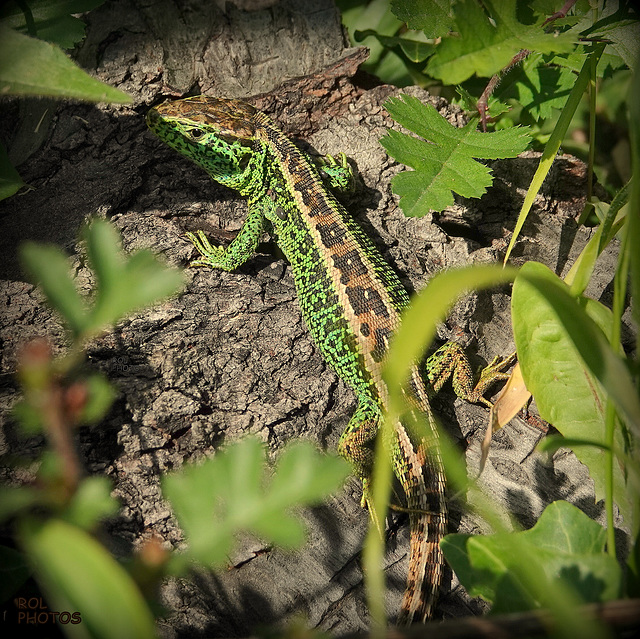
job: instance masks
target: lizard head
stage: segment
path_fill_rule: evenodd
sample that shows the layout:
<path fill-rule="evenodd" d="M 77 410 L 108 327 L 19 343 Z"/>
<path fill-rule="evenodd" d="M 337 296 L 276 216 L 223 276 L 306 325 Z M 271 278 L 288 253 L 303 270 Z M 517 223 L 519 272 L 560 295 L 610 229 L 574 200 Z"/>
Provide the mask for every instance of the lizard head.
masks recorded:
<path fill-rule="evenodd" d="M 222 99 L 205 96 L 197 96 L 190 98 L 164 103 L 149 110 L 146 117 L 147 125 L 158 137 L 175 150 L 191 159 L 207 171 L 214 180 L 231 188 L 240 189 L 247 181 L 251 172 L 250 162 L 255 155 L 255 127 L 252 119 L 256 111 L 252 106 L 242 101 Z"/>

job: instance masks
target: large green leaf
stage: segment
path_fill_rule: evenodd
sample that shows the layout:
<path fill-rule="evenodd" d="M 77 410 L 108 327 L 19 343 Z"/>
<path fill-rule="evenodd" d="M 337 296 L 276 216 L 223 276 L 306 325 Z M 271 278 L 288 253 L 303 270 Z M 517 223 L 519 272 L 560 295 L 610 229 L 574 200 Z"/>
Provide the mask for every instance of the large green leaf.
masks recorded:
<path fill-rule="evenodd" d="M 7 0 L 0 10 L 0 24 L 21 32 L 58 45 L 65 49 L 70 49 L 83 38 L 86 25 L 81 19 L 71 15 L 87 12 L 103 4 L 104 0 L 31 0 L 19 3 L 14 0 Z M 27 5 L 31 15 L 28 18 L 20 5 Z"/>
<path fill-rule="evenodd" d="M 529 530 L 517 533 L 500 533 L 492 535 L 471 535 L 459 534 L 447 535 L 441 543 L 445 555 L 461 582 L 472 596 L 480 596 L 494 604 L 492 613 L 501 613 L 540 608 L 555 608 L 561 596 L 578 597 L 581 602 L 600 602 L 619 598 L 622 592 L 622 571 L 616 559 L 605 553 L 606 531 L 576 507 L 564 501 L 558 501 L 547 506 L 534 527 Z"/>
<path fill-rule="evenodd" d="M 132 101 L 131 97 L 123 92 L 93 78 L 75 64 L 56 46 L 0 26 L 0 93 L 4 95 L 16 95 L 45 96 L 76 99 L 92 102 L 106 102 L 127 103 Z"/>
<path fill-rule="evenodd" d="M 26 520 L 20 528 L 20 538 L 27 554 L 35 569 L 35 574 L 45 593 L 49 607 L 54 610 L 80 614 L 81 623 L 67 623 L 65 629 L 69 637 L 90 637 L 94 639 L 152 639 L 156 636 L 153 618 L 139 590 L 122 566 L 107 552 L 105 548 L 84 531 L 77 527 L 61 520 L 51 519 L 44 523 Z"/>
<path fill-rule="evenodd" d="M 573 49 L 575 36 L 569 33 L 546 33 L 542 26 L 545 16 L 540 16 L 531 24 L 524 24 L 519 21 L 517 14 L 517 4 L 511 0 L 495 0 L 479 3 L 475 0 L 462 0 L 455 4 L 454 8 L 457 36 L 444 39 L 435 54 L 430 58 L 426 71 L 430 75 L 441 80 L 446 84 L 458 84 L 475 74 L 482 77 L 490 77 L 500 71 L 509 64 L 514 56 L 524 49 L 541 53 L 568 52 Z"/>
<path fill-rule="evenodd" d="M 489 133 L 476 131 L 477 121 L 473 120 L 463 128 L 456 128 L 440 115 L 433 106 L 424 104 L 412 96 L 403 95 L 398 98 L 392 98 L 385 102 L 385 107 L 393 118 L 406 128 L 420 136 L 423 140 L 390 129 L 380 141 L 389 154 L 399 161 L 416 170 L 403 172 L 393 178 L 392 183 L 394 192 L 400 195 L 400 205 L 407 216 L 423 216 L 431 210 L 442 210 L 454 202 L 453 192 L 466 197 L 480 197 L 492 181 L 490 169 L 476 160 L 515 157 L 527 147 L 530 139 L 527 127 L 517 127 Z"/>
<path fill-rule="evenodd" d="M 541 416 L 552 424 L 567 438 L 592 442 L 596 445 L 575 447 L 575 455 L 588 467 L 595 484 L 596 497 L 601 500 L 605 493 L 605 446 L 604 388 L 636 434 L 640 425 L 640 404 L 636 390 L 623 360 L 609 347 L 602 326 L 605 318 L 602 305 L 585 299 L 579 304 L 562 281 L 541 263 L 529 262 L 524 265 L 514 283 L 512 299 L 512 315 L 515 340 L 525 382 L 535 399 Z M 627 522 L 631 523 L 632 497 L 628 491 L 621 466 L 614 465 L 614 498 Z M 619 451 L 625 452 L 624 439 L 618 429 L 615 442 Z"/>

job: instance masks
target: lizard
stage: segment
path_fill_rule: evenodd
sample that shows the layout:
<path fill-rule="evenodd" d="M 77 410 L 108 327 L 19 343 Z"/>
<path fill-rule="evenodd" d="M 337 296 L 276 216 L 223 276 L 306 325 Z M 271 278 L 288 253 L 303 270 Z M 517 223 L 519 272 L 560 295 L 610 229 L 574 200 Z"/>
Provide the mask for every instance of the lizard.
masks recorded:
<path fill-rule="evenodd" d="M 190 264 L 232 271 L 251 258 L 264 231 L 271 233 L 290 265 L 302 314 L 314 340 L 327 362 L 355 393 L 359 404 L 339 440 L 338 452 L 350 462 L 363 484 L 362 504 L 369 507 L 369 487 L 373 469 L 373 447 L 387 401 L 387 390 L 381 373 L 390 338 L 397 329 L 410 298 L 400 279 L 331 191 L 350 188 L 353 173 L 345 155 L 315 160 L 296 146 L 268 116 L 242 100 L 197 96 L 163 103 L 147 111 L 146 125 L 165 143 L 203 168 L 215 181 L 238 192 L 247 199 L 248 213 L 240 230 L 227 247 L 212 246 L 202 231 L 186 234 L 201 256 Z M 508 377 L 503 371 L 512 361 L 496 359 L 483 369 L 477 381 L 462 346 L 450 340 L 427 359 L 422 371 L 415 365 L 409 383 L 409 402 L 428 417 L 428 435 L 418 435 L 401 419 L 396 423 L 390 448 L 394 471 L 405 494 L 410 521 L 410 554 L 407 584 L 398 620 L 402 625 L 432 617 L 443 575 L 444 559 L 439 544 L 447 529 L 445 474 L 438 444 L 438 434 L 428 400 L 450 377 L 456 394 L 466 400 L 491 405 L 484 395 L 491 383 Z"/>

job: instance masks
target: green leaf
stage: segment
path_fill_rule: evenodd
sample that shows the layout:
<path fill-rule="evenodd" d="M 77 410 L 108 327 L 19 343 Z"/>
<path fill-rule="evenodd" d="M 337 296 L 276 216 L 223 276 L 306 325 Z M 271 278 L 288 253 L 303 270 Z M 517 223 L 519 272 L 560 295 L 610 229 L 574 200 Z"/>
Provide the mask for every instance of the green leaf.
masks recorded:
<path fill-rule="evenodd" d="M 88 396 L 80 418 L 78 421 L 84 424 L 93 424 L 98 422 L 104 417 L 111 406 L 116 396 L 116 391 L 103 374 L 97 373 L 89 375 L 85 378 L 84 382 L 87 388 Z"/>
<path fill-rule="evenodd" d="M 142 250 L 127 256 L 122 252 L 117 231 L 108 222 L 96 220 L 86 230 L 87 250 L 90 264 L 96 274 L 97 286 L 95 301 L 90 309 L 86 308 L 85 301 L 76 290 L 74 281 L 70 275 L 68 262 L 63 252 L 58 247 L 27 243 L 20 247 L 20 253 L 26 270 L 42 288 L 50 305 L 60 313 L 76 338 L 90 336 L 115 323 L 128 313 L 156 302 L 176 292 L 183 285 L 184 277 L 181 271 L 164 267 L 150 251 Z M 90 394 L 85 417 L 89 421 L 99 419 L 109 407 L 114 394 L 97 378 L 91 378 L 89 388 Z"/>
<path fill-rule="evenodd" d="M 534 527 L 529 530 L 517 533 L 502 533 L 491 535 L 447 535 L 441 543 L 444 554 L 464 586 L 472 596 L 480 596 L 493 603 L 492 613 L 514 612 L 542 607 L 555 609 L 565 593 L 579 597 L 582 602 L 601 602 L 619 598 L 622 592 L 622 571 L 617 561 L 605 553 L 606 531 L 574 506 L 564 501 L 557 501 L 547 507 Z"/>
<path fill-rule="evenodd" d="M 4 145 L 0 143 L 0 201 L 13 195 L 21 188 L 25 185 L 20 176 L 12 164 L 10 160 Z"/>
<path fill-rule="evenodd" d="M 14 516 L 22 511 L 30 508 L 41 503 L 42 499 L 42 492 L 30 486 L 15 486 L 3 485 L 0 489 L 0 523 Z"/>
<path fill-rule="evenodd" d="M 596 231 L 574 263 L 564 279 L 565 283 L 571 286 L 571 294 L 575 296 L 582 294 L 588 285 L 595 267 L 596 262 L 601 253 L 612 240 L 626 221 L 626 208 L 629 198 L 629 183 L 626 183 L 616 194 L 610 205 L 603 203 L 598 203 L 601 209 L 605 211 L 604 217 L 599 217 L 601 222 Z"/>
<path fill-rule="evenodd" d="M 543 56 L 539 54 L 534 54 L 527 57 L 522 63 L 519 68 L 510 72 L 505 82 L 500 84 L 499 98 L 505 100 L 512 98 L 517 100 L 530 114 L 535 120 L 547 119 L 553 116 L 554 110 L 563 108 L 575 83 L 576 78 L 573 72 L 565 67 L 551 66 L 545 64 Z"/>
<path fill-rule="evenodd" d="M 187 466 L 179 473 L 163 478 L 163 492 L 170 503 L 190 545 L 185 553 L 172 557 L 171 566 L 172 572 L 181 573 L 190 561 L 216 566 L 224 562 L 233 542 L 234 535 L 242 530 L 252 532 L 273 543 L 290 548 L 299 546 L 304 539 L 304 527 L 287 512 L 294 505 L 317 503 L 341 484 L 350 470 L 343 459 L 322 455 L 309 444 L 303 443 L 287 447 L 279 458 L 273 478 L 269 482 L 269 472 L 265 463 L 263 446 L 254 438 L 247 438 L 218 453 L 200 465 Z"/>
<path fill-rule="evenodd" d="M 590 79 L 591 59 L 586 59 L 580 72 L 575 81 L 573 88 L 550 137 L 544 148 L 538 167 L 532 179 L 526 194 L 511 238 L 504 259 L 505 264 L 508 259 L 535 199 L 549 171 L 563 140 L 569 125 L 581 101 Z M 600 44 L 592 54 L 593 60 L 598 61 L 605 46 Z"/>
<path fill-rule="evenodd" d="M 74 335 L 79 335 L 85 328 L 87 324 L 87 311 L 84 301 L 79 294 L 70 273 L 69 263 L 64 253 L 58 247 L 26 242 L 20 248 L 19 252 L 24 268 L 29 274 L 41 287 L 50 305 L 60 313 Z"/>
<path fill-rule="evenodd" d="M 153 618 L 140 592 L 127 572 L 100 544 L 84 531 L 64 521 L 53 519 L 41 524 L 34 521 L 23 521 L 20 530 L 20 537 L 28 557 L 35 569 L 37 579 L 44 591 L 50 608 L 54 610 L 76 612 L 81 616 L 81 623 L 70 629 L 82 636 L 100 639 L 146 638 L 151 639 L 156 637 Z"/>
<path fill-rule="evenodd" d="M 541 28 L 546 16 L 539 16 L 533 24 L 524 24 L 518 21 L 517 6 L 512 0 L 488 0 L 483 3 L 487 8 L 487 13 L 476 0 L 462 0 L 454 5 L 457 36 L 444 39 L 434 55 L 430 59 L 426 69 L 427 74 L 442 80 L 446 84 L 458 84 L 475 74 L 481 77 L 491 77 L 509 64 L 514 56 L 523 49 L 535 51 L 540 53 L 567 52 L 572 51 L 574 44 L 574 35 L 565 33 L 547 33 Z"/>
<path fill-rule="evenodd" d="M 430 38 L 435 38 L 443 36 L 454 26 L 453 3 L 449 0 L 392 0 L 391 8 L 395 16 L 406 23 L 409 28 L 423 30 L 426 36 Z"/>
<path fill-rule="evenodd" d="M 593 441 L 600 446 L 575 448 L 575 455 L 588 467 L 595 484 L 596 498 L 601 499 L 605 494 L 605 453 L 604 398 L 602 388 L 606 390 L 637 435 L 640 422 L 640 401 L 624 361 L 611 349 L 602 330 L 592 317 L 603 323 L 601 304 L 581 298 L 581 305 L 570 295 L 568 287 L 543 265 L 530 261 L 524 265 L 514 283 L 512 299 L 512 314 L 515 340 L 525 382 L 535 398 L 541 416 L 552 424 L 567 438 Z M 620 465 L 614 465 L 614 498 L 627 522 L 631 524 L 631 499 Z M 625 451 L 624 441 L 618 428 L 616 442 L 618 450 Z"/>
<path fill-rule="evenodd" d="M 80 14 L 91 10 L 103 4 L 104 0 L 35 0 L 29 0 L 28 4 L 33 22 L 31 29 L 36 33 L 30 32 L 24 12 L 15 0 L 10 0 L 2 6 L 0 13 L 0 24 L 24 33 L 58 45 L 65 49 L 71 48 L 84 37 L 86 23 L 70 14 Z"/>
<path fill-rule="evenodd" d="M 117 500 L 111 496 L 112 485 L 107 477 L 96 476 L 83 479 L 69 504 L 62 514 L 64 520 L 81 528 L 90 529 L 99 521 L 116 513 L 119 507 Z"/>
<path fill-rule="evenodd" d="M 150 251 L 141 250 L 127 256 L 122 252 L 118 234 L 113 226 L 104 221 L 96 220 L 87 229 L 85 234 L 89 261 L 96 275 L 97 285 L 95 305 L 91 310 L 89 323 L 85 330 L 95 332 L 117 321 L 130 312 L 152 304 L 175 293 L 183 285 L 184 279 L 183 273 L 175 269 L 169 269 L 162 265 Z"/>
<path fill-rule="evenodd" d="M 407 216 L 421 216 L 432 210 L 441 210 L 453 203 L 453 192 L 466 197 L 480 197 L 491 183 L 490 169 L 476 160 L 514 157 L 526 148 L 530 140 L 527 126 L 487 133 L 476 131 L 476 121 L 471 122 L 461 129 L 452 126 L 430 105 L 423 104 L 414 97 L 404 95 L 399 98 L 390 98 L 384 106 L 395 120 L 424 139 L 424 141 L 390 129 L 380 141 L 390 155 L 400 162 L 416 170 L 401 173 L 392 179 L 393 191 L 400 196 L 400 205 Z"/>
<path fill-rule="evenodd" d="M 43 433 L 42 415 L 38 407 L 24 399 L 20 399 L 12 408 L 11 413 L 13 418 L 19 423 L 22 433 L 28 436 L 39 435 Z"/>
<path fill-rule="evenodd" d="M 631 70 L 635 70 L 637 63 L 640 58 L 640 22 L 637 14 L 632 7 L 632 3 L 626 2 L 606 2 L 601 9 L 597 22 L 584 31 L 584 35 L 601 38 L 611 42 L 611 47 Z"/>
<path fill-rule="evenodd" d="M 4 95 L 25 95 L 70 98 L 92 102 L 105 102 L 128 103 L 132 101 L 131 97 L 123 92 L 93 78 L 76 65 L 56 46 L 0 26 L 0 93 Z"/>
<path fill-rule="evenodd" d="M 434 50 L 434 44 L 428 43 L 410 38 L 397 36 L 387 36 L 381 35 L 370 29 L 363 31 L 356 31 L 353 37 L 360 41 L 367 37 L 375 37 L 385 48 L 392 49 L 398 47 L 411 62 L 418 63 L 423 62 Z"/>

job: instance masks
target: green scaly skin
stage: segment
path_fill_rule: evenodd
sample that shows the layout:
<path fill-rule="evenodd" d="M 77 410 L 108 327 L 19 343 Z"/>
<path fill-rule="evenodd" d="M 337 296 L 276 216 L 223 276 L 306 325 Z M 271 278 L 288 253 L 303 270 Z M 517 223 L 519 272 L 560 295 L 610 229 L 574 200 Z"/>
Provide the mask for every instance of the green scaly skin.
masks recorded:
<path fill-rule="evenodd" d="M 147 124 L 164 142 L 205 169 L 214 180 L 241 193 L 248 201 L 248 215 L 239 233 L 227 248 L 212 246 L 202 232 L 188 235 L 202 256 L 191 264 L 233 271 L 252 256 L 264 229 L 274 237 L 290 264 L 304 318 L 324 358 L 357 395 L 358 406 L 339 442 L 339 452 L 348 459 L 363 482 L 363 503 L 368 504 L 368 486 L 372 471 L 373 447 L 387 399 L 387 391 L 380 373 L 390 337 L 399 325 L 401 312 L 409 302 L 408 294 L 392 269 L 384 261 L 377 250 L 327 188 L 350 189 L 353 177 L 344 155 L 326 158 L 319 166 L 289 140 L 268 117 L 244 102 L 200 96 L 162 104 L 148 112 Z M 416 368 L 410 380 L 410 404 L 429 416 L 430 435 L 418 439 L 404 423 L 397 422 L 391 447 L 394 470 L 406 494 L 411 526 L 411 544 L 409 574 L 399 622 L 428 619 L 433 612 L 445 563 L 438 543 L 446 531 L 447 513 L 444 472 L 439 452 L 437 430 L 431 417 L 429 398 L 451 377 L 455 392 L 467 401 L 489 403 L 483 396 L 491 382 L 508 377 L 501 371 L 512 361 L 494 362 L 483 370 L 477 383 L 461 346 L 450 341 L 428 358 L 423 376 Z"/>

